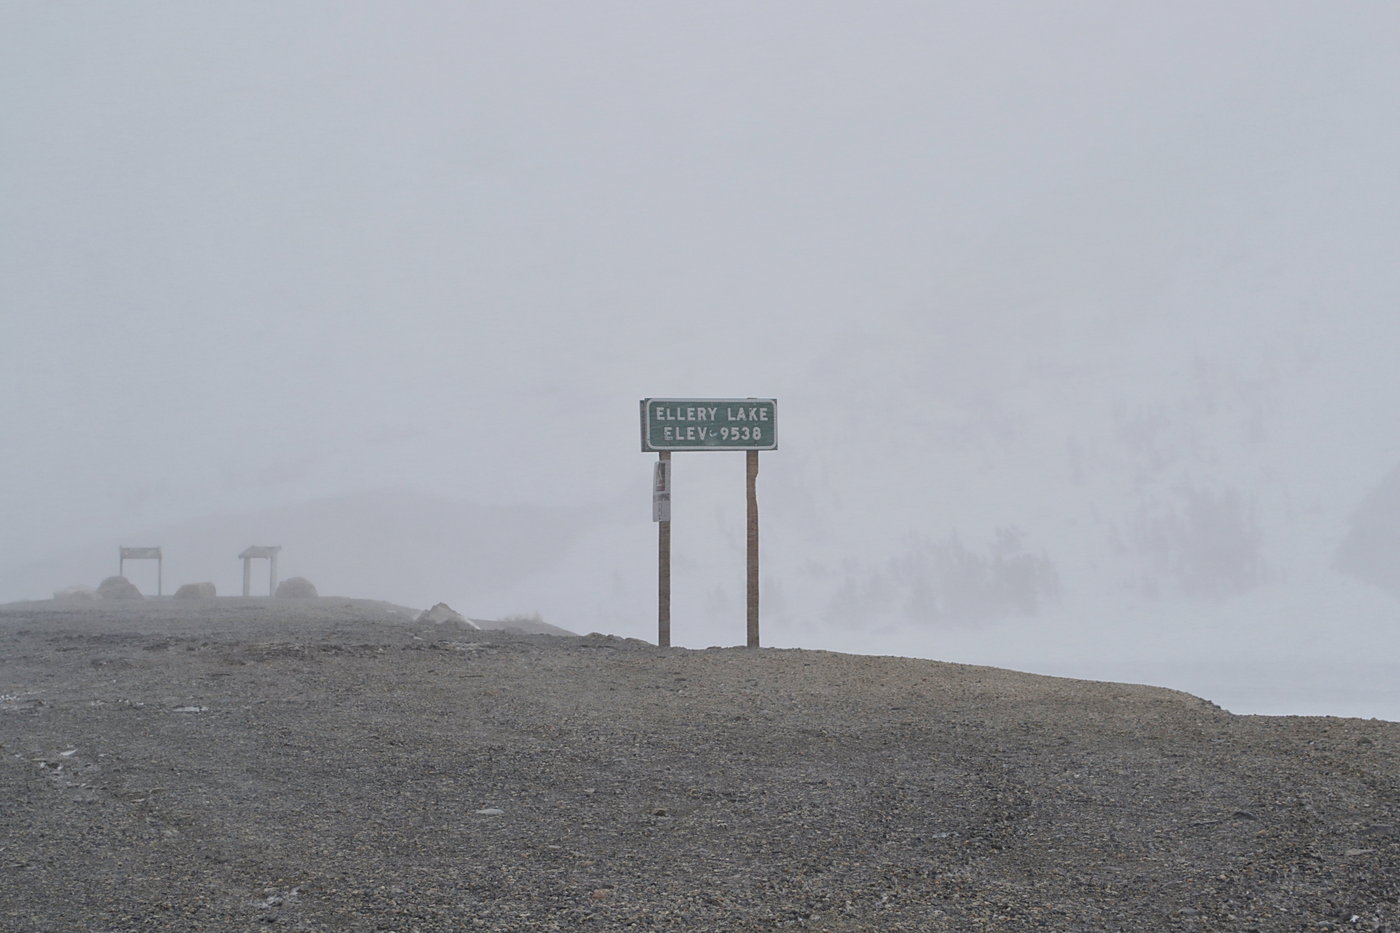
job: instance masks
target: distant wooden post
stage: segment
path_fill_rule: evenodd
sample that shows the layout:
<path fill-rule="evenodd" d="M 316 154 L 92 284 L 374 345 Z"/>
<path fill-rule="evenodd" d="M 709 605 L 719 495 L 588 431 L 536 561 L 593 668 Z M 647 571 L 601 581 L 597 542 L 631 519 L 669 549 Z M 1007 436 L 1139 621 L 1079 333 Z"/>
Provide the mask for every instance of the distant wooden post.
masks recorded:
<path fill-rule="evenodd" d="M 275 595 L 277 580 L 277 556 L 281 549 L 280 546 L 250 546 L 238 555 L 243 561 L 243 597 L 251 596 L 251 559 L 269 559 L 269 596 Z"/>
<path fill-rule="evenodd" d="M 163 559 L 160 547 L 135 547 L 119 546 L 119 571 L 118 576 L 124 577 L 124 562 L 128 559 L 156 559 L 158 567 L 158 580 L 157 595 L 163 595 Z"/>

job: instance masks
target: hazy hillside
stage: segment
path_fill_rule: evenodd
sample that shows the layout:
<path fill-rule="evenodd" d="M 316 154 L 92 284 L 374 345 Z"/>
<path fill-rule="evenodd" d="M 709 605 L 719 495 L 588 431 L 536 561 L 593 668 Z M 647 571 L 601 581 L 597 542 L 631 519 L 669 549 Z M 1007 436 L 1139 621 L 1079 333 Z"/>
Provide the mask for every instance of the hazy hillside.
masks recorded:
<path fill-rule="evenodd" d="M 1378 587 L 1400 598 L 1400 466 L 1390 472 L 1361 502 L 1355 510 L 1348 533 L 1337 550 L 1334 567 Z"/>

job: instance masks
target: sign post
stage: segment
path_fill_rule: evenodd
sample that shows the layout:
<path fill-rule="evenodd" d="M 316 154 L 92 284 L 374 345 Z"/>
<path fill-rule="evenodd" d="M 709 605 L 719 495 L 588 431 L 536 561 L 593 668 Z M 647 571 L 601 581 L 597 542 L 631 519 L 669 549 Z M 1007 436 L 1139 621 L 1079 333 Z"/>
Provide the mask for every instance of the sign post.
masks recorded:
<path fill-rule="evenodd" d="M 746 454 L 746 494 L 747 558 L 747 646 L 753 648 L 759 647 L 759 540 L 756 486 L 758 471 L 758 450 L 749 450 Z"/>
<path fill-rule="evenodd" d="M 671 472 L 670 451 L 661 451 L 654 469 L 653 498 L 653 518 L 658 524 L 658 646 L 670 648 L 670 532 L 671 528 L 670 501 L 671 494 L 670 481 Z"/>
<path fill-rule="evenodd" d="M 249 597 L 251 592 L 251 560 L 261 558 L 269 560 L 269 597 L 274 597 L 278 582 L 277 569 L 278 554 L 281 549 L 281 545 L 275 546 L 250 546 L 238 555 L 243 562 L 243 597 Z"/>
<path fill-rule="evenodd" d="M 747 587 L 747 646 L 760 646 L 759 617 L 759 543 L 756 487 L 759 451 L 777 449 L 776 424 L 776 400 L 755 398 L 717 399 L 646 398 L 641 400 L 641 447 L 644 452 L 656 451 L 660 455 L 654 471 L 653 496 L 653 520 L 658 523 L 658 645 L 670 646 L 670 548 L 671 452 L 687 450 L 746 451 Z"/>
<path fill-rule="evenodd" d="M 124 564 L 126 560 L 135 559 L 156 559 L 158 571 L 157 595 L 163 595 L 163 559 L 161 547 L 137 547 L 119 546 L 119 571 L 118 575 L 124 577 Z"/>

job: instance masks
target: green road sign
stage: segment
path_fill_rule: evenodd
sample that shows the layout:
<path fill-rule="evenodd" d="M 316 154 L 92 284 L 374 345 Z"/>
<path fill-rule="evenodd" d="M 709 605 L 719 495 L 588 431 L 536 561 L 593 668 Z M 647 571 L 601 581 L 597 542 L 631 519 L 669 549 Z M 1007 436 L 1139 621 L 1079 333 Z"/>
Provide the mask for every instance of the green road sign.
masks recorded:
<path fill-rule="evenodd" d="M 648 398 L 641 400 L 642 451 L 721 450 L 773 450 L 777 449 L 776 430 L 776 400 L 755 398 L 715 399 Z"/>

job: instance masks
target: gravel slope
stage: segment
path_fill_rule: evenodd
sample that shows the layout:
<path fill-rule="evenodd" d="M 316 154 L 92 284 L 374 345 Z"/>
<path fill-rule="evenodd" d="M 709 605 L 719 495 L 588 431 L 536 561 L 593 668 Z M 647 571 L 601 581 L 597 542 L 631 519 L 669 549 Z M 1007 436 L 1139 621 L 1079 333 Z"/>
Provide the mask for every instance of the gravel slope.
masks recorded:
<path fill-rule="evenodd" d="M 788 650 L 671 650 L 600 636 L 568 638 L 422 626 L 397 606 L 338 600 L 226 600 L 78 606 L 34 602 L 0 608 L 0 931 L 295 930 L 305 931 L 588 930 L 1400 930 L 1400 723 L 1335 719 L 1238 717 L 1185 694 L 1156 688 L 1046 678 L 966 665 Z"/>

